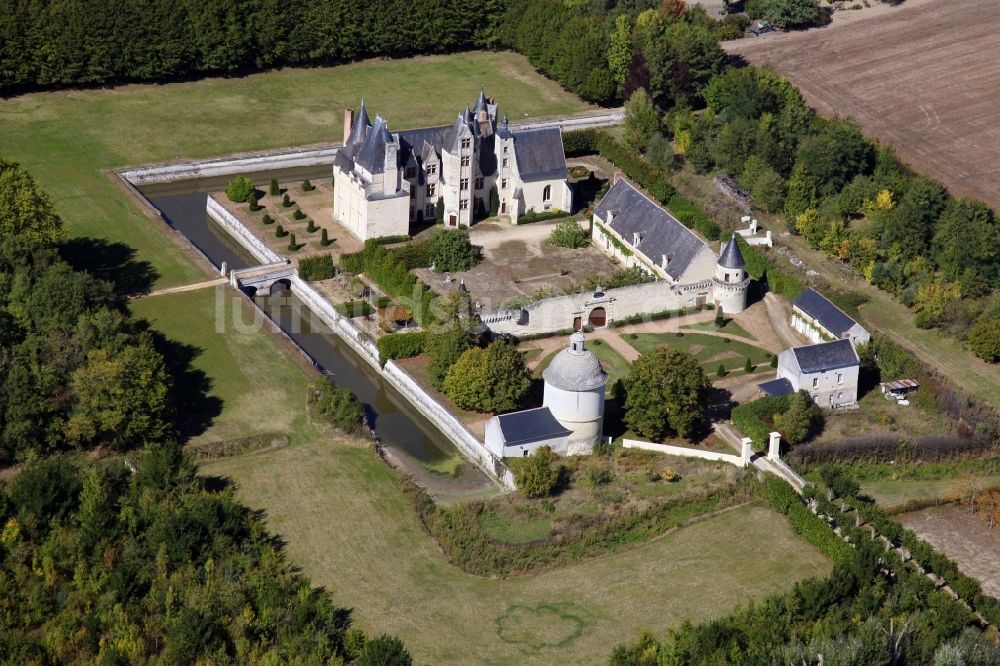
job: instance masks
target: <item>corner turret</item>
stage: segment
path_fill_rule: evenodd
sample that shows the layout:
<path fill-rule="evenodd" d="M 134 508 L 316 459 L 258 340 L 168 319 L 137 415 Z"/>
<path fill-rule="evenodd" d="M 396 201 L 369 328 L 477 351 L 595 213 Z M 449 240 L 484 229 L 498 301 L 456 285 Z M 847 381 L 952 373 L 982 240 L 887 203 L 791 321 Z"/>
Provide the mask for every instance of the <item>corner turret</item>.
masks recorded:
<path fill-rule="evenodd" d="M 739 314 L 745 310 L 749 278 L 746 272 L 746 264 L 739 247 L 735 231 L 728 242 L 724 243 L 716 267 L 713 283 L 713 297 L 717 307 L 721 308 L 725 314 Z"/>

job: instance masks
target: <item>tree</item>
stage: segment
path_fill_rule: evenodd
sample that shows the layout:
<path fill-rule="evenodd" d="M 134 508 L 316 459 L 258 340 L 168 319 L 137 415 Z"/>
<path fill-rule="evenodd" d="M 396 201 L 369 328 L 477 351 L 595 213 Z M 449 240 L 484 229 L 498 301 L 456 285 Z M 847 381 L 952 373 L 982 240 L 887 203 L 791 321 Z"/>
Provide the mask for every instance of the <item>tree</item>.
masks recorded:
<path fill-rule="evenodd" d="M 334 427 L 347 433 L 355 434 L 361 432 L 366 421 L 363 405 L 356 395 L 346 389 L 334 387 L 330 382 L 321 379 L 310 388 L 307 402 L 313 414 L 319 417 Z"/>
<path fill-rule="evenodd" d="M 559 459 L 549 446 L 541 446 L 531 456 L 517 460 L 515 472 L 515 478 L 518 491 L 522 496 L 529 498 L 539 498 L 549 496 L 557 485 L 559 477 L 559 470 L 555 463 Z"/>
<path fill-rule="evenodd" d="M 51 197 L 40 187 L 31 174 L 16 162 L 0 158 L 0 238 L 22 235 L 33 240 L 49 244 L 62 240 L 64 236 L 61 219 L 53 211 Z"/>
<path fill-rule="evenodd" d="M 523 356 L 514 345 L 506 341 L 499 340 L 492 343 L 485 349 L 473 348 L 464 352 L 449 370 L 444 382 L 444 391 L 459 407 L 484 412 L 502 413 L 518 409 L 531 386 L 531 380 L 525 365 Z"/>
<path fill-rule="evenodd" d="M 776 417 L 777 425 L 782 428 L 785 439 L 791 444 L 797 444 L 807 440 L 822 417 L 819 409 L 807 392 L 801 390 L 789 397 L 789 408 L 783 413 Z"/>
<path fill-rule="evenodd" d="M 816 0 L 746 0 L 745 10 L 750 19 L 765 19 L 778 27 L 789 30 L 806 28 L 821 24 L 825 15 Z"/>
<path fill-rule="evenodd" d="M 230 201 L 238 203 L 250 201 L 251 197 L 254 193 L 254 185 L 250 178 L 242 176 L 237 176 L 230 180 L 226 189 L 226 193 L 227 197 Z"/>
<path fill-rule="evenodd" d="M 797 152 L 796 168 L 801 167 L 817 185 L 817 191 L 824 196 L 837 193 L 858 174 L 870 173 L 875 161 L 876 152 L 873 145 L 853 122 L 841 119 L 836 119 L 826 122 L 817 133 L 806 137 L 800 141 Z"/>
<path fill-rule="evenodd" d="M 632 26 L 630 17 L 626 14 L 622 14 L 615 18 L 615 28 L 611 35 L 607 59 L 611 77 L 620 92 L 624 86 L 627 69 L 632 56 Z"/>
<path fill-rule="evenodd" d="M 272 196 L 277 196 L 281 193 L 278 181 L 276 178 L 271 178 L 269 186 L 269 194 Z"/>
<path fill-rule="evenodd" d="M 723 307 L 721 305 L 716 308 L 714 323 L 716 328 L 722 328 L 725 324 L 725 320 Z"/>
<path fill-rule="evenodd" d="M 1000 362 L 1000 318 L 987 314 L 980 317 L 968 333 L 967 346 L 976 356 L 990 363 Z"/>
<path fill-rule="evenodd" d="M 648 94 L 644 89 L 639 89 L 633 93 L 625 105 L 624 134 L 624 140 L 627 146 L 637 152 L 645 149 L 648 144 L 651 135 L 659 129 L 660 121 L 658 112 Z"/>
<path fill-rule="evenodd" d="M 412 659 L 401 640 L 393 636 L 383 634 L 366 642 L 364 649 L 356 662 L 357 666 L 411 666 Z"/>
<path fill-rule="evenodd" d="M 495 216 L 499 213 L 500 201 L 498 189 L 495 184 L 491 188 L 490 192 L 489 207 L 489 212 L 491 216 Z"/>
<path fill-rule="evenodd" d="M 775 170 L 769 166 L 763 166 L 750 188 L 754 206 L 767 213 L 774 213 L 781 210 L 785 202 L 786 190 L 785 182 Z"/>
<path fill-rule="evenodd" d="M 446 376 L 453 365 L 464 352 L 475 346 L 473 337 L 466 328 L 467 323 L 457 319 L 451 321 L 448 328 L 442 333 L 436 333 L 428 335 L 426 350 L 430 358 L 428 369 L 432 385 L 436 388 L 443 389 Z"/>
<path fill-rule="evenodd" d="M 587 234 L 573 218 L 560 224 L 553 229 L 547 241 L 549 244 L 567 248 L 580 248 L 585 247 L 590 243 L 590 239 Z"/>
<path fill-rule="evenodd" d="M 439 272 L 456 272 L 468 270 L 480 262 L 480 251 L 478 247 L 471 245 L 468 231 L 464 229 L 457 230 L 438 230 L 430 241 L 431 245 L 430 255 L 435 269 Z"/>
<path fill-rule="evenodd" d="M 1000 257 L 996 249 L 1000 244 L 1000 230 L 992 210 L 982 202 L 963 198 L 949 201 L 938 220 L 932 242 L 932 248 L 935 260 L 947 279 L 956 280 L 968 267 L 992 282 L 1000 278 Z"/>
<path fill-rule="evenodd" d="M 445 207 L 443 198 L 437 200 L 435 208 L 435 218 L 439 223 L 444 221 L 444 217 L 445 211 Z"/>
<path fill-rule="evenodd" d="M 754 368 L 751 359 L 748 357 L 745 362 L 744 367 L 744 372 L 748 374 L 752 372 Z"/>
<path fill-rule="evenodd" d="M 656 440 L 676 434 L 690 439 L 704 420 L 706 398 L 710 385 L 698 361 L 691 354 L 669 347 L 660 347 L 639 357 L 633 364 L 630 374 L 624 383 L 626 392 L 624 420 L 627 426 L 643 436 Z"/>

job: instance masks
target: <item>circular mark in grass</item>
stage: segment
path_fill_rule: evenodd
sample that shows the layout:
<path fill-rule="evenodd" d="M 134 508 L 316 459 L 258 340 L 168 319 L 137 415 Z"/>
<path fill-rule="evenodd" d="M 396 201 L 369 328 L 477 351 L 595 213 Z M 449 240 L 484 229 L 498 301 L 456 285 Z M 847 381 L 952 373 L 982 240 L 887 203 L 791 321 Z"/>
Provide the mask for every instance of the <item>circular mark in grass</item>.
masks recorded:
<path fill-rule="evenodd" d="M 569 605 L 559 604 L 540 604 L 534 607 L 521 605 L 510 605 L 505 613 L 497 618 L 497 633 L 500 639 L 507 643 L 520 645 L 533 650 L 562 647 L 572 642 L 582 635 L 584 624 L 582 619 L 568 611 Z"/>

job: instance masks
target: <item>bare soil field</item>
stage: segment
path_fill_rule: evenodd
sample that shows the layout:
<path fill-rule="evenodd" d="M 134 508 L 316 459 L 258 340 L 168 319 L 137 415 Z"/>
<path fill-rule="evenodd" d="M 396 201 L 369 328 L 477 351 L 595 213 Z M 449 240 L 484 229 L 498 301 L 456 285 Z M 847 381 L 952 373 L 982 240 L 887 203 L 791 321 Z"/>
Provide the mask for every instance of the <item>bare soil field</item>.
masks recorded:
<path fill-rule="evenodd" d="M 1000 595 L 1000 529 L 990 530 L 987 523 L 964 508 L 952 505 L 932 508 L 896 516 L 897 520 L 955 561 L 963 572 L 979 580 L 986 593 L 995 596 Z"/>
<path fill-rule="evenodd" d="M 856 119 L 864 131 L 894 145 L 900 158 L 918 171 L 940 179 L 953 194 L 978 198 L 1000 208 L 1000 126 L 995 121 L 1000 99 L 1000 4 L 994 0 L 927 0 L 905 5 L 864 21 L 835 24 L 830 27 L 766 39 L 744 39 L 725 43 L 726 50 L 756 64 L 768 63 L 802 90 L 808 103 L 824 116 L 840 115 Z"/>

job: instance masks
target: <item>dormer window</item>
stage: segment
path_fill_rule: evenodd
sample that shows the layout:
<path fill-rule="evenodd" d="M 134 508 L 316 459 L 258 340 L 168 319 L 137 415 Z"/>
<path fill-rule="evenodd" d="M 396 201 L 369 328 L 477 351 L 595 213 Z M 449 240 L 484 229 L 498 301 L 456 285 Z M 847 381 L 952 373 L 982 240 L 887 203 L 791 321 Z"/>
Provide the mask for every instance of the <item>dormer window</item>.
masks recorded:
<path fill-rule="evenodd" d="M 641 234 L 638 233 L 634 233 L 633 236 L 633 243 L 632 243 L 634 247 L 638 247 L 640 245 L 642 238 Z"/>
<path fill-rule="evenodd" d="M 662 253 L 661 258 L 661 267 L 662 269 L 666 269 L 668 267 L 669 261 L 668 255 Z"/>

